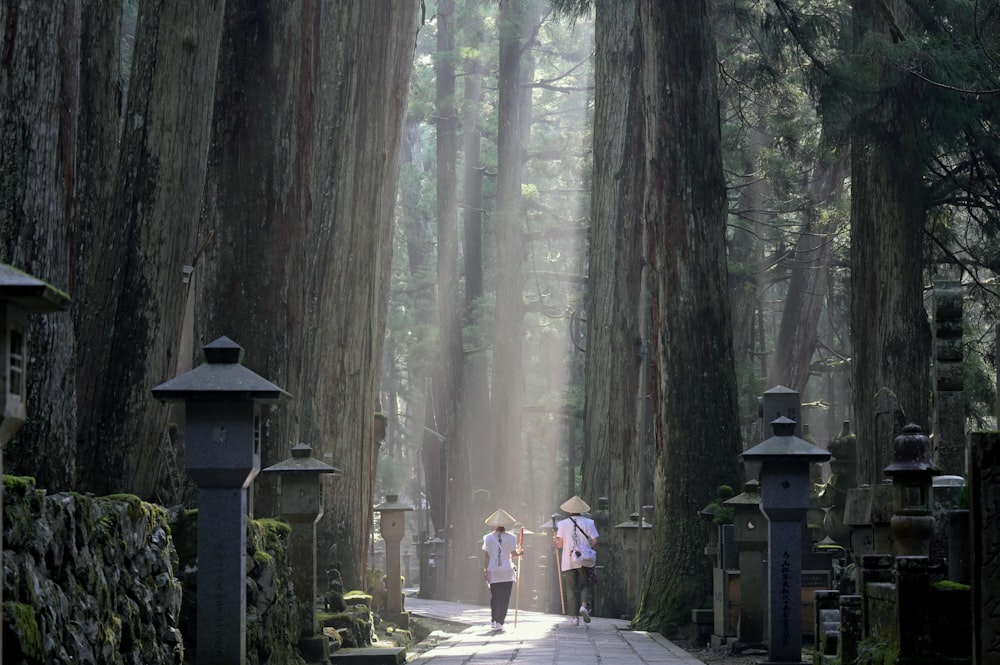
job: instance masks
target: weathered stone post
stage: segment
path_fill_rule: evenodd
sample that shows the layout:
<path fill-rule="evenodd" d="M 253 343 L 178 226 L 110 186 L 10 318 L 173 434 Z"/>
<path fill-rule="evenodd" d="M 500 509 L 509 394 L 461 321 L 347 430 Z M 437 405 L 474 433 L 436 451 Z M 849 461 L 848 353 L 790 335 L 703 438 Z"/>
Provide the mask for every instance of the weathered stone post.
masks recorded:
<path fill-rule="evenodd" d="M 745 483 L 743 492 L 724 502 L 733 508 L 734 541 L 738 551 L 740 578 L 740 614 L 737 640 L 732 650 L 737 652 L 749 649 L 762 649 L 765 643 L 767 608 L 765 553 L 767 549 L 767 521 L 761 510 L 760 483 L 756 480 L 750 480 Z"/>
<path fill-rule="evenodd" d="M 316 523 L 324 515 L 322 493 L 322 475 L 340 473 L 339 469 L 313 458 L 311 447 L 302 442 L 291 448 L 291 457 L 264 469 L 264 473 L 274 473 L 278 475 L 279 508 L 281 517 L 292 527 L 289 537 L 289 557 L 291 565 L 293 585 L 300 604 L 300 614 L 303 620 L 299 644 L 299 649 L 308 660 L 327 663 L 329 656 L 328 641 L 319 630 L 316 603 L 316 577 L 317 555 Z"/>
<path fill-rule="evenodd" d="M 380 532 L 385 543 L 387 586 L 386 619 L 405 629 L 409 627 L 408 614 L 403 611 L 402 591 L 401 587 L 400 544 L 405 532 L 405 513 L 413 508 L 398 501 L 398 495 L 386 495 L 384 502 L 375 506 L 374 510 L 380 514 Z"/>
<path fill-rule="evenodd" d="M 937 465 L 947 474 L 962 475 L 966 474 L 963 342 L 963 288 L 961 282 L 956 280 L 943 280 L 935 283 L 933 291 L 934 317 L 934 344 L 935 360 L 933 368 L 935 394 L 933 418 Z"/>
<path fill-rule="evenodd" d="M 2 450 L 27 419 L 26 382 L 27 364 L 30 357 L 27 332 L 27 313 L 50 313 L 67 309 L 71 300 L 67 295 L 43 281 L 5 264 L 0 264 L 0 332 L 2 336 L 0 351 L 3 355 L 2 371 L 0 400 L 0 473 L 2 473 Z M 2 524 L 3 483 L 0 477 L 0 524 Z M 2 561 L 2 538 L 0 538 L 0 561 Z M 2 636 L 0 636 L 0 654 L 2 654 Z"/>
<path fill-rule="evenodd" d="M 198 487 L 197 658 L 198 665 L 243 665 L 246 661 L 246 540 L 248 504 L 248 488 L 260 470 L 261 438 L 261 404 L 279 402 L 288 397 L 288 393 L 241 365 L 243 349 L 227 337 L 221 337 L 204 347 L 205 363 L 152 389 L 157 400 L 185 402 L 186 469 Z"/>
<path fill-rule="evenodd" d="M 929 556 L 930 541 L 934 531 L 934 518 L 931 514 L 931 485 L 933 476 L 940 473 L 930 459 L 930 442 L 919 425 L 910 423 L 893 441 L 894 461 L 884 469 L 884 473 L 892 478 L 893 512 L 890 522 L 897 556 Z"/>
<path fill-rule="evenodd" d="M 769 619 L 768 660 L 760 664 L 802 663 L 802 613 L 801 609 L 802 535 L 803 523 L 809 504 L 809 464 L 829 460 L 829 453 L 794 435 L 796 422 L 782 415 L 771 422 L 775 435 L 741 454 L 743 459 L 753 466 L 760 465 L 761 507 L 768 520 L 768 577 Z"/>
<path fill-rule="evenodd" d="M 977 665 L 993 665 L 1000 662 L 1000 527 L 1000 511 L 998 507 L 998 488 L 1000 484 L 1000 433 L 996 432 L 970 432 L 969 497 L 972 541 L 971 552 L 971 575 L 973 622 L 973 662 Z"/>

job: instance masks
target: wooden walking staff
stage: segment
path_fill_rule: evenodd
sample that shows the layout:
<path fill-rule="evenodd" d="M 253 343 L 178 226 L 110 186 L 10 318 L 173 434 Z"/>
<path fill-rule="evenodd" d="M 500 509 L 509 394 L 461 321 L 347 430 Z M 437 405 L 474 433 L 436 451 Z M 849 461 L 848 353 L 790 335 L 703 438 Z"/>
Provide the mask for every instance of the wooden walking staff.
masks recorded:
<path fill-rule="evenodd" d="M 563 583 L 561 575 L 561 570 L 560 553 L 558 548 L 554 546 L 553 549 L 559 588 L 560 601 L 562 614 L 566 614 L 565 605 L 565 601 L 563 589 Z M 552 518 L 553 541 L 556 537 L 557 532 L 556 519 L 557 515 L 553 513 Z"/>
<path fill-rule="evenodd" d="M 516 575 L 515 582 L 516 587 L 515 592 L 515 605 L 514 626 L 517 627 L 518 612 L 519 604 L 519 599 L 520 577 L 522 572 L 523 562 L 523 543 L 524 527 L 521 525 L 519 532 L 517 551 L 519 559 Z"/>

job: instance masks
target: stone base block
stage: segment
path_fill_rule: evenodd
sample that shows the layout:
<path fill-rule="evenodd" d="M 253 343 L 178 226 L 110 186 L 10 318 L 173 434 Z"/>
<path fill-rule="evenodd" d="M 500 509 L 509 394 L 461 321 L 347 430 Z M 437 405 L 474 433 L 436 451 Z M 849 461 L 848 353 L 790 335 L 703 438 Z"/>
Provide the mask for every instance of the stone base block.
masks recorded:
<path fill-rule="evenodd" d="M 329 645 L 329 638 L 324 635 L 318 635 L 314 636 L 301 638 L 297 645 L 299 651 L 307 663 L 321 663 L 325 664 L 329 663 L 330 652 Z"/>

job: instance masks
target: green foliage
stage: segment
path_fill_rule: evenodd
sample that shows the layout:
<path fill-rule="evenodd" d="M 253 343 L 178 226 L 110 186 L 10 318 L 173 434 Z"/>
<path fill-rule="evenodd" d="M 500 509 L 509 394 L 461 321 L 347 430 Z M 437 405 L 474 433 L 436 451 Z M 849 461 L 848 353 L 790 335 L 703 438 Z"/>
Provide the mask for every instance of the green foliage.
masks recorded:
<path fill-rule="evenodd" d="M 883 641 L 874 641 L 870 639 L 864 639 L 858 645 L 858 656 L 856 661 L 856 665 L 896 665 L 899 654 L 899 648 L 897 644 Z"/>

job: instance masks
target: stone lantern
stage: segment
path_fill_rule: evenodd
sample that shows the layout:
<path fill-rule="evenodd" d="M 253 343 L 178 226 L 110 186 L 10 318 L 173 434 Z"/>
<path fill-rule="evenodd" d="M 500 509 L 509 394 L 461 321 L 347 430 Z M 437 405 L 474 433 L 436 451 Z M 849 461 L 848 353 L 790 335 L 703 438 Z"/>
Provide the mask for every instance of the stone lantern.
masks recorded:
<path fill-rule="evenodd" d="M 33 313 L 51 313 L 67 309 L 71 301 L 67 295 L 45 282 L 5 264 L 0 264 L 0 332 L 2 336 L 0 351 L 3 355 L 0 401 L 0 472 L 2 472 L 2 450 L 27 419 L 26 379 L 29 350 L 27 331 L 27 315 Z M 0 523 L 2 523 L 2 496 L 3 482 L 0 477 Z M 2 561 L 2 538 L 0 538 L 0 561 Z"/>
<path fill-rule="evenodd" d="M 884 469 L 884 473 L 892 479 L 892 489 L 894 514 L 889 521 L 895 543 L 897 556 L 929 556 L 929 548 L 934 529 L 934 519 L 931 509 L 931 489 L 933 476 L 941 473 L 931 460 L 931 443 L 919 425 L 911 423 L 905 426 L 902 433 L 893 440 L 894 461 Z"/>
<path fill-rule="evenodd" d="M 248 510 L 248 489 L 260 470 L 261 438 L 261 405 L 280 402 L 288 397 L 288 393 L 241 365 L 243 349 L 227 337 L 221 337 L 204 347 L 206 362 L 152 389 L 154 398 L 185 403 L 186 470 L 198 487 L 197 657 L 199 665 L 243 665 L 246 661 L 246 524 Z"/>
<path fill-rule="evenodd" d="M 801 599 L 802 577 L 802 535 L 803 523 L 809 506 L 810 464 L 828 460 L 831 454 L 794 435 L 796 422 L 781 415 L 771 422 L 774 435 L 741 454 L 743 461 L 760 465 L 761 509 L 768 519 L 768 661 L 762 661 L 761 665 L 781 663 L 802 663 L 802 614 Z"/>
<path fill-rule="evenodd" d="M 647 558 L 651 539 L 652 524 L 644 520 L 640 520 L 640 514 L 636 512 L 630 515 L 628 520 L 615 525 L 613 529 L 622 531 L 623 557 L 627 561 L 625 589 L 629 615 L 633 614 L 638 607 L 638 588 L 641 581 L 642 563 Z M 644 539 L 642 531 L 647 531 L 648 535 Z"/>
<path fill-rule="evenodd" d="M 3 391 L 0 398 L 0 446 L 5 445 L 27 419 L 26 386 L 27 363 L 29 358 L 27 332 L 27 315 L 34 313 L 51 313 L 67 309 L 70 303 L 69 296 L 43 281 L 5 264 L 0 264 L 0 330 L 3 336 L 0 347 L 4 359 L 2 378 Z"/>
<path fill-rule="evenodd" d="M 291 449 L 291 457 L 283 461 L 263 469 L 263 473 L 274 473 L 278 475 L 278 503 L 281 517 L 290 524 L 289 552 L 294 588 L 300 602 L 300 613 L 304 619 L 299 644 L 300 651 L 314 660 L 325 662 L 329 657 L 327 640 L 318 629 L 316 606 L 316 524 L 323 514 L 322 475 L 339 475 L 340 470 L 312 457 L 312 447 L 300 442 Z"/>
<path fill-rule="evenodd" d="M 403 610 L 401 582 L 400 545 L 405 533 L 405 513 L 414 509 L 398 501 L 398 495 L 391 494 L 385 496 L 385 501 L 375 506 L 374 510 L 380 514 L 380 533 L 386 545 L 386 566 L 387 584 L 386 617 L 400 627 L 405 629 L 409 627 L 408 616 Z"/>
<path fill-rule="evenodd" d="M 768 544 L 767 531 L 767 520 L 761 510 L 760 481 L 751 480 L 745 483 L 743 492 L 724 502 L 733 509 L 734 542 L 738 553 L 738 566 L 740 573 L 740 612 L 737 639 L 731 650 L 736 653 L 748 649 L 761 649 L 765 643 L 766 620 L 767 616 L 766 590 L 767 574 L 765 556 Z"/>

